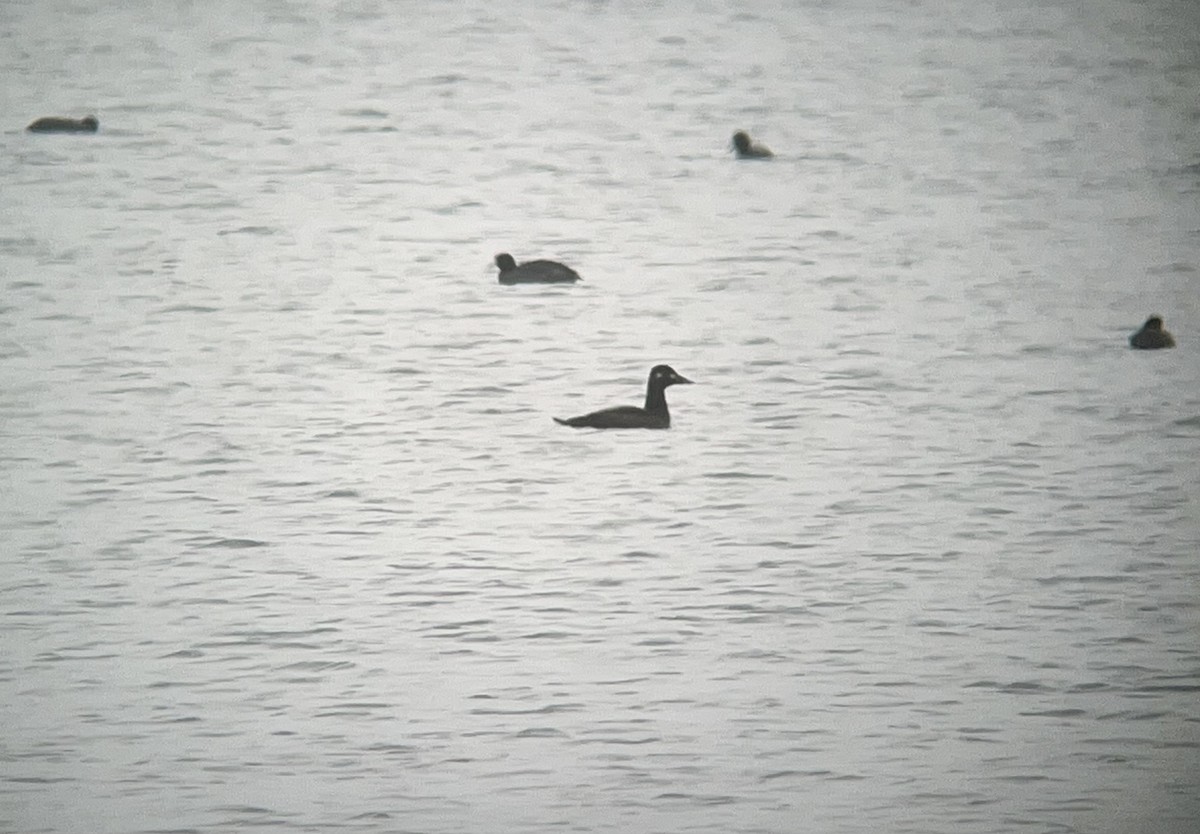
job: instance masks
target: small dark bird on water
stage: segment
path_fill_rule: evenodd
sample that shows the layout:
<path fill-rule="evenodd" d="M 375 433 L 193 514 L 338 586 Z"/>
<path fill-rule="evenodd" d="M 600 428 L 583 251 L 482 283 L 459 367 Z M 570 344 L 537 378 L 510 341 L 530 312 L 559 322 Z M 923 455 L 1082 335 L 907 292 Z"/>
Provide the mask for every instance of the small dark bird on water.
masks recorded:
<path fill-rule="evenodd" d="M 81 119 L 76 119 L 60 117 L 45 117 L 37 119 L 25 129 L 30 132 L 43 133 L 95 133 L 98 129 L 98 121 L 95 116 L 89 115 Z"/>
<path fill-rule="evenodd" d="M 1159 349 L 1175 347 L 1175 341 L 1169 332 L 1164 329 L 1162 317 L 1154 315 L 1147 319 L 1141 329 L 1130 337 L 1130 344 L 1133 349 Z"/>
<path fill-rule="evenodd" d="M 670 417 L 665 396 L 665 388 L 675 384 L 692 384 L 691 380 L 684 378 L 668 365 L 662 364 L 651 369 L 648 380 L 644 407 L 628 406 L 618 406 L 567 419 L 553 418 L 557 423 L 576 428 L 619 429 L 632 428 L 665 429 L 670 428 Z"/>
<path fill-rule="evenodd" d="M 747 133 L 739 130 L 732 135 L 732 147 L 736 150 L 738 159 L 770 159 L 775 155 L 765 146 L 753 142 Z"/>
<path fill-rule="evenodd" d="M 572 269 L 560 263 L 548 260 L 538 260 L 528 261 L 518 265 L 509 253 L 500 253 L 495 256 L 495 263 L 499 270 L 499 283 L 504 284 L 533 283 L 545 284 L 554 283 L 572 283 L 581 280 L 580 276 Z"/>

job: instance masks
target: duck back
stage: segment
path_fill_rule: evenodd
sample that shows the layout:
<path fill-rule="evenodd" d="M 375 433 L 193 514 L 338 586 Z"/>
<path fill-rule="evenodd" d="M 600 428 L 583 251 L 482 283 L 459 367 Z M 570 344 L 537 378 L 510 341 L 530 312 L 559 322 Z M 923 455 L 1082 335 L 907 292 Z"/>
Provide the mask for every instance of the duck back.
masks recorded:
<path fill-rule="evenodd" d="M 37 133 L 95 133 L 98 129 L 98 120 L 93 116 L 89 115 L 81 119 L 75 119 L 59 117 L 45 117 L 37 119 L 26 128 L 27 131 Z"/>
<path fill-rule="evenodd" d="M 654 413 L 635 406 L 618 406 L 567 419 L 553 418 L 559 424 L 575 428 L 618 429 L 666 429 L 670 427 L 670 412 Z"/>

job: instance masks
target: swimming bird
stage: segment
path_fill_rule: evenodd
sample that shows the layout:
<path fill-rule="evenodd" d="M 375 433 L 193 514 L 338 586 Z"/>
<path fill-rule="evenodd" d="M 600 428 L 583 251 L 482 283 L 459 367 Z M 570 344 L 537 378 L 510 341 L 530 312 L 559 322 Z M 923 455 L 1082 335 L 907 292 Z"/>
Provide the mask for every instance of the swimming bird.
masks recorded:
<path fill-rule="evenodd" d="M 76 119 L 61 117 L 45 117 L 37 119 L 25 129 L 30 132 L 43 133 L 95 133 L 98 129 L 98 121 L 94 115 L 88 115 L 81 119 Z"/>
<path fill-rule="evenodd" d="M 500 253 L 495 256 L 495 264 L 500 269 L 499 280 L 501 284 L 536 283 L 542 284 L 557 283 L 571 283 L 581 280 L 580 276 L 572 269 L 560 263 L 547 260 L 536 260 L 524 262 L 518 266 L 512 256 L 507 253 Z"/>
<path fill-rule="evenodd" d="M 775 155 L 764 145 L 754 143 L 746 132 L 739 130 L 732 135 L 732 147 L 736 150 L 738 159 L 766 159 L 771 158 Z"/>
<path fill-rule="evenodd" d="M 618 406 L 567 419 L 553 418 L 557 423 L 576 428 L 618 429 L 629 428 L 666 429 L 670 426 L 670 417 L 665 396 L 665 388 L 675 384 L 692 384 L 691 380 L 684 378 L 668 365 L 660 364 L 651 369 L 647 383 L 645 407 Z"/>
<path fill-rule="evenodd" d="M 1147 319 L 1141 329 L 1130 337 L 1130 344 L 1133 349 L 1158 349 L 1175 347 L 1175 342 L 1170 333 L 1163 328 L 1163 321 L 1160 316 L 1154 315 Z"/>

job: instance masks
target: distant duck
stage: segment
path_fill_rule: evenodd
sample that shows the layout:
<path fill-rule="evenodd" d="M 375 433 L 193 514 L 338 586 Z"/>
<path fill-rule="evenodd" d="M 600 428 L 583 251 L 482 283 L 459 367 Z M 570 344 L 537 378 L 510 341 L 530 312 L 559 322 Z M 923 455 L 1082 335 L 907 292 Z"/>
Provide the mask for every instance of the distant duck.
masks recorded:
<path fill-rule="evenodd" d="M 732 141 L 732 147 L 736 150 L 738 159 L 770 159 L 775 155 L 764 145 L 754 143 L 746 132 L 738 131 L 733 134 Z"/>
<path fill-rule="evenodd" d="M 499 283 L 504 284 L 533 283 L 539 284 L 572 283 L 581 280 L 579 274 L 563 264 L 547 260 L 533 260 L 517 265 L 512 256 L 507 253 L 500 253 L 495 256 L 495 263 L 499 270 Z"/>
<path fill-rule="evenodd" d="M 567 419 L 553 418 L 557 423 L 576 428 L 619 429 L 633 428 L 666 429 L 670 427 L 670 417 L 665 396 L 665 388 L 675 384 L 691 384 L 691 380 L 684 378 L 669 366 L 664 364 L 655 366 L 650 372 L 647 385 L 645 406 L 640 408 L 635 406 L 618 406 Z"/>
<path fill-rule="evenodd" d="M 81 119 L 74 119 L 62 117 L 45 117 L 37 119 L 25 129 L 30 132 L 41 133 L 95 133 L 98 129 L 98 119 L 91 114 Z"/>
<path fill-rule="evenodd" d="M 1175 347 L 1175 342 L 1170 333 L 1163 328 L 1163 319 L 1159 316 L 1155 315 L 1148 318 L 1140 330 L 1131 336 L 1129 341 L 1132 348 L 1149 350 Z"/>

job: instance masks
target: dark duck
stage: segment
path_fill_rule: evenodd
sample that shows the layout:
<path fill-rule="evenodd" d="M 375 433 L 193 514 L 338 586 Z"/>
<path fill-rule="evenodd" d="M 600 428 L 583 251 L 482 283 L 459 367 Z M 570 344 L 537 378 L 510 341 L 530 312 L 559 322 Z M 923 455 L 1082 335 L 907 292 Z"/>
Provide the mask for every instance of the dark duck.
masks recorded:
<path fill-rule="evenodd" d="M 645 406 L 618 406 L 567 419 L 553 418 L 560 424 L 576 428 L 619 429 L 635 428 L 666 429 L 670 427 L 670 416 L 665 396 L 665 388 L 677 384 L 691 384 L 692 381 L 682 376 L 666 364 L 651 368 L 647 384 Z"/>
<path fill-rule="evenodd" d="M 45 117 L 37 119 L 26 128 L 27 131 L 37 133 L 95 133 L 98 129 L 98 121 L 95 116 L 89 115 L 81 119 L 76 119 L 60 117 Z"/>
<path fill-rule="evenodd" d="M 1131 336 L 1129 341 L 1132 348 L 1139 349 L 1159 349 L 1175 347 L 1175 341 L 1169 332 L 1164 329 L 1161 316 L 1154 315 L 1148 318 L 1140 330 Z"/>
<path fill-rule="evenodd" d="M 765 146 L 753 142 L 747 133 L 739 130 L 733 134 L 732 145 L 739 159 L 768 159 L 775 155 Z"/>
<path fill-rule="evenodd" d="M 499 270 L 499 283 L 506 284 L 531 283 L 536 284 L 571 283 L 581 280 L 580 276 L 572 269 L 562 264 L 548 260 L 535 260 L 517 264 L 512 256 L 506 252 L 495 255 L 495 263 Z"/>

